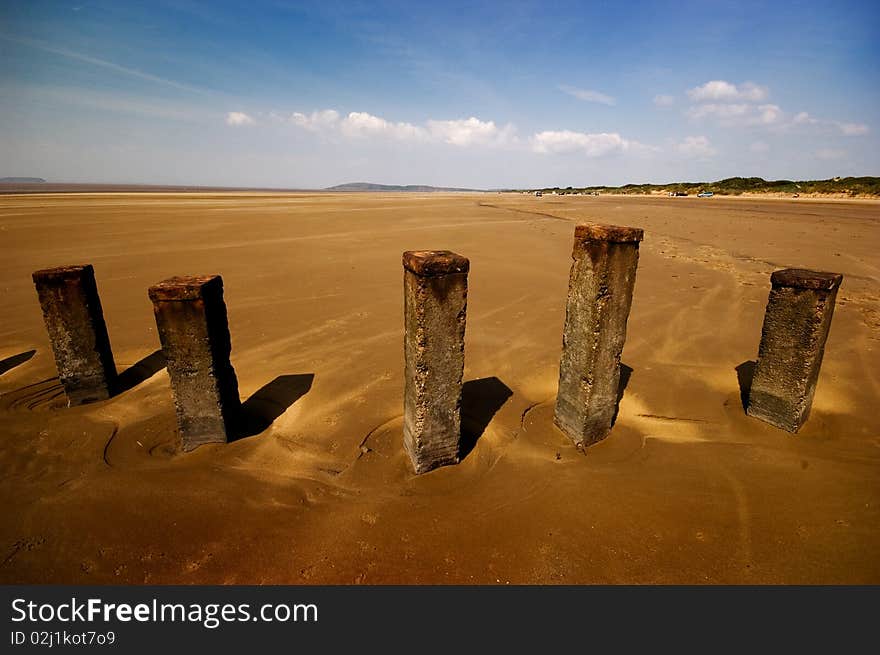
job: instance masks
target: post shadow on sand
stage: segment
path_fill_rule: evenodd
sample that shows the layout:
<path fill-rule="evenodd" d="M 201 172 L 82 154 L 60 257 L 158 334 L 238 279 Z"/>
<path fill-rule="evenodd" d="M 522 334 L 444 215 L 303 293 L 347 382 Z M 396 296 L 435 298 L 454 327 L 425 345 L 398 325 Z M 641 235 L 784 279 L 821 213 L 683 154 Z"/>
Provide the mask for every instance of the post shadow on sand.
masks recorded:
<path fill-rule="evenodd" d="M 464 460 L 473 449 L 493 417 L 513 394 L 512 390 L 496 377 L 491 377 L 465 382 L 462 386 L 461 414 L 462 420 L 459 455 L 460 460 Z"/>
<path fill-rule="evenodd" d="M 116 380 L 114 396 L 121 394 L 129 390 L 153 376 L 166 366 L 166 359 L 164 353 L 160 349 L 143 358 L 118 375 Z"/>
<path fill-rule="evenodd" d="M 616 422 L 618 416 L 620 403 L 622 399 L 634 369 L 625 364 L 621 363 L 620 366 L 620 375 L 617 396 L 614 413 L 612 417 L 611 425 L 613 426 Z"/>
<path fill-rule="evenodd" d="M 0 360 L 0 375 L 1 375 L 14 368 L 26 362 L 32 358 L 36 352 L 36 350 L 31 350 Z"/>
<path fill-rule="evenodd" d="M 748 400 L 757 362 L 753 360 L 748 360 L 735 367 L 736 369 L 742 406 L 745 412 L 748 407 Z"/>
<path fill-rule="evenodd" d="M 304 374 L 286 375 L 279 376 L 254 393 L 242 404 L 237 427 L 234 434 L 230 435 L 229 442 L 234 441 L 261 433 L 265 430 L 282 414 L 292 405 L 309 391 L 315 377 L 313 373 Z"/>

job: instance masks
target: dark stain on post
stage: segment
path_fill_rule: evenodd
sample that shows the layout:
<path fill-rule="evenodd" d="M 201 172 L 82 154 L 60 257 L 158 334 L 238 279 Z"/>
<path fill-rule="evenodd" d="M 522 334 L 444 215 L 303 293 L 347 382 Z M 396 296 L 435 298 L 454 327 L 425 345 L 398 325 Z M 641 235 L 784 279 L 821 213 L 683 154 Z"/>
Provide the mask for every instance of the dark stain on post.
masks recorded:
<path fill-rule="evenodd" d="M 108 399 L 115 391 L 117 375 L 92 265 L 74 265 L 35 271 L 32 276 L 35 284 L 60 379 L 68 400 L 68 407 Z"/>
<path fill-rule="evenodd" d="M 468 259 L 451 251 L 408 251 L 403 253 L 405 338 L 404 446 L 416 473 L 423 473 L 444 465 L 458 463 L 460 456 L 462 379 L 464 367 L 464 337 L 466 320 Z"/>
<path fill-rule="evenodd" d="M 240 401 L 236 376 L 230 361 L 231 342 L 224 299 L 222 278 L 218 275 L 202 276 L 174 277 L 159 283 L 149 289 L 163 351 L 165 355 L 173 393 L 182 449 L 187 452 L 205 443 L 227 442 L 234 435 L 240 412 Z"/>
<path fill-rule="evenodd" d="M 638 261 L 639 243 L 643 237 L 643 230 L 629 227 L 587 224 L 576 226 L 569 283 L 559 381 L 554 422 L 577 446 L 587 446 L 606 437 L 615 421 L 620 397 L 621 366 L 620 359 L 624 344 Z"/>
<path fill-rule="evenodd" d="M 835 305 L 837 292 L 843 278 L 842 274 L 796 269 L 785 269 L 774 272 L 771 277 L 771 289 L 765 314 L 757 362 L 748 395 L 747 414 L 789 432 L 796 433 L 808 419 L 820 370 Z"/>

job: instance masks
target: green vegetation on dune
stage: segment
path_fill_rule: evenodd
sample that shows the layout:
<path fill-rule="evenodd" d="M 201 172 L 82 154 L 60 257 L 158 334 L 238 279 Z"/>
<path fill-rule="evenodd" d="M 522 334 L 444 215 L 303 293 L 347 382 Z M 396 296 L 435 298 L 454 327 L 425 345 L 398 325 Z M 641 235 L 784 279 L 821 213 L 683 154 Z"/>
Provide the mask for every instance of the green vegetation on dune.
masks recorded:
<path fill-rule="evenodd" d="M 534 189 L 530 190 L 561 194 L 589 194 L 593 193 L 645 195 L 653 193 L 682 193 L 695 194 L 701 192 L 709 192 L 719 195 L 739 195 L 743 193 L 774 193 L 810 195 L 844 195 L 854 197 L 880 197 L 880 178 L 864 176 L 805 181 L 775 180 L 770 181 L 757 177 L 733 177 L 714 182 L 677 182 L 666 184 L 629 184 L 617 187 L 599 186 Z"/>

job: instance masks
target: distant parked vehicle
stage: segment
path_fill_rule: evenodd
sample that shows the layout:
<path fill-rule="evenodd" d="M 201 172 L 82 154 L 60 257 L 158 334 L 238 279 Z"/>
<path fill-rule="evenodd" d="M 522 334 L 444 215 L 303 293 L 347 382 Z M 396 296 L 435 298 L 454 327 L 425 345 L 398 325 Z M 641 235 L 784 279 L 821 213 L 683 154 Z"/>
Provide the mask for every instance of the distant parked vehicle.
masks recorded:
<path fill-rule="evenodd" d="M 542 192 L 543 191 L 536 191 L 534 195 L 537 197 L 541 197 L 543 195 Z"/>
<path fill-rule="evenodd" d="M 714 195 L 713 192 L 701 192 L 697 194 L 697 197 L 711 197 Z"/>
<path fill-rule="evenodd" d="M 674 192 L 669 195 L 672 195 L 678 197 L 684 197 L 688 196 L 687 192 L 680 191 L 678 192 Z"/>

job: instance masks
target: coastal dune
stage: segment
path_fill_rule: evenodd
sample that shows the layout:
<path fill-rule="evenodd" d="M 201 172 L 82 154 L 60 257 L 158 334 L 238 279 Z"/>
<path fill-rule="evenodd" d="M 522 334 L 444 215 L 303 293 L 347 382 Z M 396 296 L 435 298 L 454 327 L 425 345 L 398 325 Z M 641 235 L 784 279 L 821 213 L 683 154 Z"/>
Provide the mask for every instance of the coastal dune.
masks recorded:
<path fill-rule="evenodd" d="M 4 583 L 578 584 L 587 583 L 878 583 L 880 535 L 880 290 L 880 202 L 848 201 L 489 194 L 91 193 L 0 196 L 2 319 L 0 323 L 0 388 L 0 502 L 8 509 L 0 530 L 0 580 Z M 625 366 L 618 416 L 609 438 L 581 454 L 552 424 L 574 226 L 581 221 L 626 225 L 645 229 L 622 362 Z M 463 404 L 464 457 L 460 464 L 414 476 L 402 447 L 403 380 L 402 251 L 447 248 L 470 258 Z M 231 443 L 178 451 L 169 379 L 164 369 L 147 287 L 173 275 L 222 274 L 235 369 L 248 418 L 246 431 Z M 844 273 L 811 417 L 796 436 L 746 416 L 741 403 L 757 351 L 771 271 L 789 266 Z M 37 268 L 93 263 L 113 351 L 127 389 L 108 401 L 67 409 L 30 276 Z"/>

